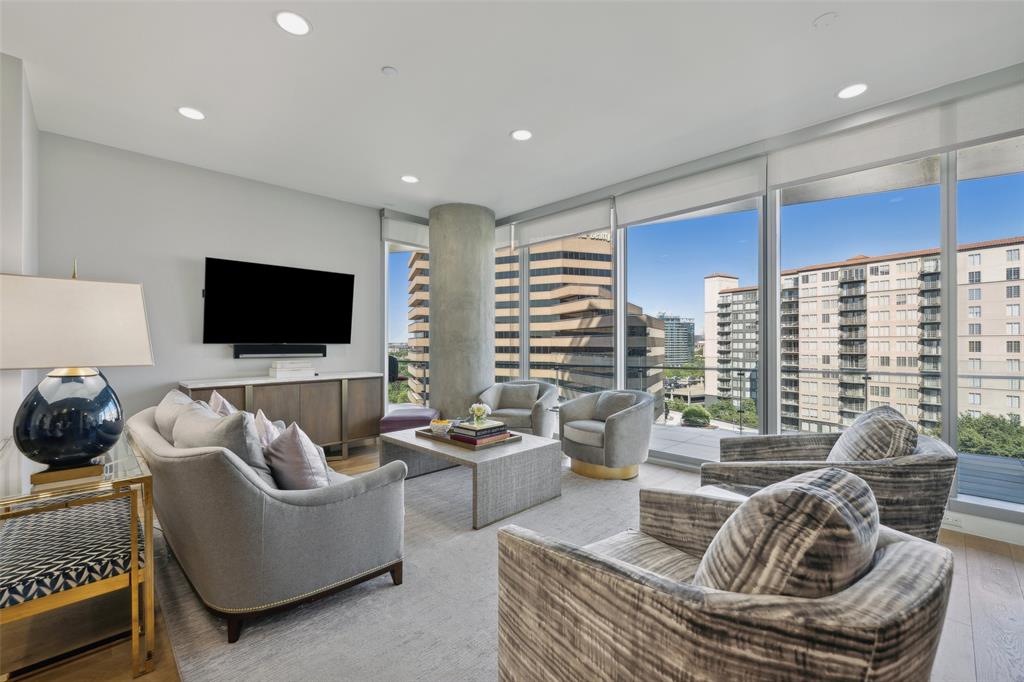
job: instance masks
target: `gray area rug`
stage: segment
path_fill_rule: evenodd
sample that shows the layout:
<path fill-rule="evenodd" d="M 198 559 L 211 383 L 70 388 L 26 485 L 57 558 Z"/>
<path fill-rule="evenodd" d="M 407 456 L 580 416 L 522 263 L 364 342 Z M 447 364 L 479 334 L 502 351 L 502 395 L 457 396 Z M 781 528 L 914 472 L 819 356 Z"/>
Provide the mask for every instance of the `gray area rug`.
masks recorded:
<path fill-rule="evenodd" d="M 638 490 L 643 487 L 697 488 L 698 475 L 655 465 L 642 465 L 640 476 L 630 481 L 596 481 L 571 474 L 564 459 L 562 496 L 478 531 L 471 529 L 471 472 L 462 466 L 406 481 L 406 512 L 404 585 L 395 587 L 387 575 L 291 611 L 247 621 L 237 644 L 227 645 L 225 622 L 207 613 L 159 534 L 155 545 L 158 595 L 181 677 L 185 682 L 240 680 L 496 680 L 497 676 L 497 530 L 510 522 L 581 545 L 638 525 Z"/>

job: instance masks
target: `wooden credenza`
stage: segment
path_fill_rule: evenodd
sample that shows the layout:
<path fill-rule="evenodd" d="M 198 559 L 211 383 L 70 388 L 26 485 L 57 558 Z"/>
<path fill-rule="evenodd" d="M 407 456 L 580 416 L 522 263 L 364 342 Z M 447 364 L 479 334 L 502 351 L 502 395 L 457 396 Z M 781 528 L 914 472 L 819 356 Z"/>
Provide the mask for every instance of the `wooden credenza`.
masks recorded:
<path fill-rule="evenodd" d="M 382 373 L 374 372 L 325 372 L 311 378 L 287 379 L 268 377 L 249 377 L 180 381 L 179 389 L 194 399 L 208 401 L 214 389 L 235 406 L 254 413 L 261 408 L 270 420 L 282 420 L 287 424 L 295 421 L 314 442 L 324 447 L 340 445 L 342 456 L 347 456 L 350 444 L 380 437 L 379 427 L 384 405 L 384 378 Z"/>

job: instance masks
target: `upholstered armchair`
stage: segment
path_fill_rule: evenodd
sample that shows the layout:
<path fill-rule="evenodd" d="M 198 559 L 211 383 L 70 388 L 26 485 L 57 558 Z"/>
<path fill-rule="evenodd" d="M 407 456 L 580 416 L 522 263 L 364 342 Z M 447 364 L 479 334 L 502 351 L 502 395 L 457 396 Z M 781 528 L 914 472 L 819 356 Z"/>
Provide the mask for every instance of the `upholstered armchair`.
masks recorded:
<path fill-rule="evenodd" d="M 895 529 L 932 542 L 936 540 L 956 469 L 957 457 L 954 451 L 942 441 L 923 435 L 918 436 L 916 448 L 909 455 L 860 461 L 826 461 L 841 434 L 837 433 L 823 434 L 792 434 L 725 438 L 720 441 L 720 462 L 701 464 L 701 484 L 730 488 L 739 492 L 748 492 L 791 477 L 799 473 L 830 466 L 852 472 L 867 481 L 876 498 L 882 523 Z"/>
<path fill-rule="evenodd" d="M 510 429 L 550 438 L 555 430 L 555 415 L 551 410 L 558 402 L 558 387 L 548 383 L 534 380 L 522 380 L 495 384 L 480 394 L 479 401 L 489 406 L 492 411 L 491 418 L 505 423 Z"/>
<path fill-rule="evenodd" d="M 880 526 L 871 567 L 844 590 L 818 598 L 723 591 L 693 584 L 701 559 L 721 526 L 741 502 L 664 490 L 641 490 L 639 531 L 627 531 L 581 548 L 513 525 L 498 531 L 499 569 L 499 676 L 501 680 L 577 679 L 598 680 L 706 681 L 742 679 L 928 681 L 941 632 L 952 576 L 952 556 L 948 549 Z"/>
<path fill-rule="evenodd" d="M 585 395 L 562 404 L 559 411 L 559 431 L 563 452 L 571 458 L 571 468 L 575 473 L 593 478 L 616 479 L 630 479 L 638 475 L 639 465 L 647 459 L 654 417 L 654 397 L 646 392 L 630 390 L 606 391 Z"/>

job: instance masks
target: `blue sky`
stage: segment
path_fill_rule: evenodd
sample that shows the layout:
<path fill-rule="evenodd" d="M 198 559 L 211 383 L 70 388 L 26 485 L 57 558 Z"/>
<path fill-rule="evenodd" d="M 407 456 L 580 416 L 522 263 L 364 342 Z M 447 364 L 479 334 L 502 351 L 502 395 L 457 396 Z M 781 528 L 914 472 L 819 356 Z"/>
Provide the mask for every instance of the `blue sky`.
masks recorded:
<path fill-rule="evenodd" d="M 627 299 L 652 314 L 664 311 L 695 319 L 698 331 L 703 327 L 703 279 L 706 274 L 720 270 L 739 276 L 741 285 L 754 285 L 757 277 L 757 213 L 750 211 L 630 228 L 628 234 Z M 781 259 L 783 269 L 846 259 L 857 254 L 872 255 L 934 247 L 939 245 L 939 187 L 928 186 L 783 207 L 781 219 Z M 958 191 L 958 242 L 965 243 L 1024 234 L 1024 172 L 1011 175 L 959 182 Z M 408 253 L 389 255 L 389 341 L 404 341 L 407 326 L 406 287 Z"/>

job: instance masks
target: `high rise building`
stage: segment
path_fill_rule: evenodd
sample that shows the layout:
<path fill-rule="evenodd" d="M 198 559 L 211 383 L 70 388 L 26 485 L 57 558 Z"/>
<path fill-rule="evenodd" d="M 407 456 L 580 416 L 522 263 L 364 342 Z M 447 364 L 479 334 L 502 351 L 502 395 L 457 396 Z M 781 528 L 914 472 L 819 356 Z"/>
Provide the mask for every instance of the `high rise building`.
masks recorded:
<path fill-rule="evenodd" d="M 856 256 L 845 261 L 812 265 L 783 271 L 781 283 L 780 324 L 781 419 L 783 428 L 817 432 L 838 430 L 867 409 L 881 404 L 895 407 L 922 430 L 936 432 L 941 425 L 941 338 L 954 333 L 957 345 L 958 413 L 978 416 L 988 413 L 1022 421 L 1022 342 L 1021 253 L 1024 237 L 960 245 L 957 255 L 957 330 L 946 329 L 940 303 L 941 275 L 938 248 L 876 256 Z M 736 277 L 715 272 L 705 278 L 706 346 L 709 367 L 707 388 L 721 399 L 753 398 L 757 358 L 758 288 L 738 286 Z M 716 320 L 710 322 L 713 301 Z"/>
<path fill-rule="evenodd" d="M 558 385 L 562 399 L 615 387 L 614 362 L 614 304 L 611 242 L 607 231 L 560 239 L 528 248 L 530 322 L 529 327 L 530 377 Z M 522 290 L 518 252 L 505 247 L 496 252 L 495 308 L 496 382 L 520 377 L 520 335 L 519 312 Z M 415 251 L 409 257 L 409 368 L 409 400 L 421 404 L 429 399 L 429 254 Z M 664 323 L 627 302 L 628 387 L 649 391 L 661 399 L 665 346 Z"/>
<path fill-rule="evenodd" d="M 694 318 L 686 318 L 662 312 L 658 314 L 658 319 L 664 323 L 665 343 L 665 364 L 670 367 L 677 367 L 688 363 L 693 359 L 695 338 L 694 331 Z"/>

